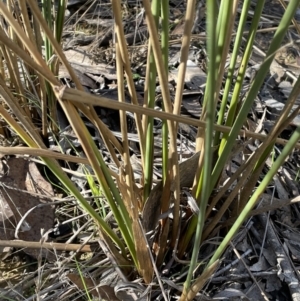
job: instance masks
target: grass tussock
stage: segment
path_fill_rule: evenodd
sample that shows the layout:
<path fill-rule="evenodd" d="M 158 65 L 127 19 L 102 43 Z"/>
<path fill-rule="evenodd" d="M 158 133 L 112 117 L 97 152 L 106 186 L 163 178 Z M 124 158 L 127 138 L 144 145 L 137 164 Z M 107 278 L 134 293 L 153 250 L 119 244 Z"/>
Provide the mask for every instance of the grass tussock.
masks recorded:
<path fill-rule="evenodd" d="M 36 158 L 44 165 L 57 193 L 70 198 L 61 200 L 59 213 L 64 221 L 74 217 L 77 229 L 91 229 L 103 252 L 101 257 L 91 258 L 86 262 L 97 265 L 97 260 L 117 270 L 117 276 L 127 282 L 139 279 L 144 283 L 158 285 L 164 300 L 172 300 L 165 293 L 166 282 L 162 282 L 164 268 L 168 270 L 168 277 L 175 283 L 171 293 L 179 296 L 180 300 L 193 300 L 220 266 L 224 253 L 272 181 L 296 147 L 300 137 L 300 127 L 294 127 L 287 140 L 280 135 L 298 114 L 300 108 L 296 101 L 300 91 L 300 79 L 296 78 L 284 106 L 267 134 L 246 127 L 251 123 L 251 114 L 267 78 L 272 62 L 282 46 L 299 5 L 299 1 L 290 1 L 284 8 L 268 47 L 254 77 L 250 81 L 247 74 L 266 1 L 257 1 L 253 10 L 252 1 L 209 1 L 197 3 L 193 0 L 186 1 L 175 93 L 171 95 L 169 87 L 171 28 L 173 8 L 167 1 L 145 0 L 135 7 L 137 18 L 144 13 L 144 21 L 147 25 L 148 38 L 145 42 L 146 62 L 142 91 L 138 91 L 137 82 L 141 77 L 133 67 L 124 19 L 131 15 L 131 8 L 121 1 L 111 1 L 109 6 L 114 18 L 112 42 L 116 74 L 115 82 L 109 84 L 116 87 L 117 102 L 104 95 L 97 95 L 82 84 L 83 80 L 66 57 L 66 51 L 62 46 L 65 22 L 66 1 L 57 1 L 57 6 L 46 0 L 39 6 L 35 0 L 0 2 L 1 24 L 0 29 L 1 74 L 0 79 L 0 113 L 3 124 L 22 140 L 23 147 L 0 149 L 1 154 L 21 154 Z M 190 67 L 189 54 L 195 34 L 195 18 L 202 14 L 205 39 L 200 44 L 206 52 L 206 82 L 201 87 L 203 94 L 200 118 L 182 116 L 183 97 L 186 89 L 186 75 Z M 96 286 L 90 282 L 94 275 L 87 276 L 89 269 L 83 259 L 74 255 L 61 262 L 70 266 L 79 273 L 68 278 L 91 301 Z M 180 143 L 182 124 L 195 129 L 195 140 L 191 142 L 195 155 L 179 164 L 182 155 Z M 62 150 L 61 133 L 67 129 L 62 127 L 61 113 L 80 147 L 70 143 L 69 152 Z M 99 108 L 118 110 L 117 121 L 119 129 L 117 134 L 99 114 Z M 87 194 L 70 175 L 72 162 L 81 166 Z M 53 283 L 53 277 L 62 273 L 61 269 L 51 275 L 39 275 L 38 280 Z M 69 80 L 59 78 L 59 68 L 64 68 L 69 76 Z M 161 178 L 157 179 L 157 153 L 159 157 Z M 112 292 L 109 286 L 101 289 L 115 297 L 116 289 Z M 41 283 L 35 287 L 37 295 L 42 292 Z M 83 15 L 74 28 L 81 29 Z M 241 161 L 230 172 L 237 157 Z M 55 147 L 56 152 L 50 151 L 50 140 Z M 274 156 L 274 149 L 279 147 L 281 151 Z M 138 156 L 137 162 L 133 163 L 133 154 Z M 92 135 L 91 128 L 97 133 L 97 139 Z M 161 89 L 158 103 L 157 86 Z M 161 149 L 157 152 L 157 140 Z M 269 159 L 273 160 L 266 170 Z M 159 137 L 156 135 L 159 123 Z M 103 291 L 97 292 L 103 298 Z M 178 281 L 173 280 L 180 274 Z"/>

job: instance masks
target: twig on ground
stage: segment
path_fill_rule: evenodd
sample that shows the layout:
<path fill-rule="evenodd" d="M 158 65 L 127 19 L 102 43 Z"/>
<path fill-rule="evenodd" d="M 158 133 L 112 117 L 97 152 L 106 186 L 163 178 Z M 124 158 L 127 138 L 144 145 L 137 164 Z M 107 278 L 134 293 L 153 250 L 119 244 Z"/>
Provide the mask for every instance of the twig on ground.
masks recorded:
<path fill-rule="evenodd" d="M 0 240 L 0 246 L 5 247 L 26 248 L 31 248 L 38 249 L 42 248 L 47 249 L 53 249 L 65 251 L 70 251 L 83 252 L 81 253 L 88 252 L 92 252 L 92 249 L 90 245 L 87 245 L 83 246 L 79 244 L 67 244 L 63 243 L 47 242 L 42 243 L 38 242 L 17 240 Z"/>

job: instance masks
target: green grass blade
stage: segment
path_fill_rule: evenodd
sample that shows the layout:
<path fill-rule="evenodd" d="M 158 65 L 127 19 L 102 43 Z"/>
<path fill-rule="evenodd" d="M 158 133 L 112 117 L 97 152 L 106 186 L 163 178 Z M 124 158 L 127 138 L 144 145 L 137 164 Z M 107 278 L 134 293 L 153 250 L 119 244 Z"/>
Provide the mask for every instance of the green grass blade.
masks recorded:
<path fill-rule="evenodd" d="M 236 221 L 218 248 L 209 262 L 207 266 L 208 267 L 221 257 L 225 249 L 236 233 L 256 203 L 259 197 L 265 190 L 270 182 L 276 174 L 279 168 L 281 167 L 288 156 L 294 148 L 295 144 L 299 141 L 300 137 L 300 126 L 295 131 L 277 159 L 273 164 L 271 168 L 258 187 L 238 217 Z"/>
<path fill-rule="evenodd" d="M 55 34 L 56 40 L 60 43 L 61 41 L 64 25 L 65 12 L 66 8 L 66 0 L 59 0 L 55 24 Z"/>
<path fill-rule="evenodd" d="M 269 70 L 271 64 L 273 60 L 277 49 L 279 49 L 282 41 L 287 31 L 293 17 L 296 11 L 300 1 L 293 1 L 289 3 L 289 4 L 275 34 L 268 51 L 265 59 L 252 84 L 240 111 L 230 132 L 224 148 L 222 153 L 219 158 L 216 164 L 212 173 L 211 184 L 210 190 L 212 191 L 225 164 L 235 143 L 235 141 L 240 129 L 244 122 L 256 96 Z"/>
<path fill-rule="evenodd" d="M 207 111 L 206 116 L 207 125 L 205 133 L 205 139 L 204 148 L 205 154 L 203 170 L 203 186 L 199 182 L 196 193 L 196 197 L 200 205 L 195 238 L 191 261 L 186 281 L 184 285 L 184 290 L 187 292 L 190 286 L 194 269 L 197 263 L 197 261 L 203 229 L 205 217 L 205 212 L 210 193 L 209 189 L 210 185 L 210 181 L 212 158 L 213 125 L 214 121 L 214 111 L 216 79 L 218 68 L 215 58 L 216 56 L 216 26 L 215 22 L 217 14 L 215 2 L 210 0 L 207 4 L 207 34 L 210 38 L 208 41 L 208 52 L 209 64 L 208 81 L 206 91 L 206 95 L 207 99 L 206 106 Z"/>
<path fill-rule="evenodd" d="M 162 52 L 162 56 L 166 73 L 168 73 L 169 48 L 169 2 L 167 1 L 161 1 L 161 21 L 162 27 L 161 38 Z M 163 182 L 166 183 L 166 181 L 168 174 L 168 153 L 169 149 L 168 144 L 168 128 L 167 123 L 164 119 L 162 129 L 162 154 L 163 170 Z"/>
<path fill-rule="evenodd" d="M 246 71 L 250 57 L 252 53 L 254 41 L 256 33 L 260 20 L 262 12 L 264 5 L 264 1 L 260 1 L 256 6 L 255 12 L 252 20 L 246 48 L 244 52 L 243 58 L 240 67 L 236 82 L 233 93 L 228 112 L 227 119 L 225 125 L 228 126 L 232 126 L 236 115 L 236 111 L 240 97 L 240 93 L 243 84 Z M 227 139 L 228 134 L 224 134 L 219 149 L 219 154 L 223 153 L 223 149 Z"/>
<path fill-rule="evenodd" d="M 89 291 L 83 275 L 83 274 L 77 261 L 75 257 L 75 259 L 76 267 L 80 276 L 81 281 L 83 285 L 86 295 L 89 301 L 92 301 L 92 299 L 89 293 Z"/>
<path fill-rule="evenodd" d="M 144 182 L 144 203 L 148 197 L 151 190 L 152 185 L 153 169 L 153 150 L 154 152 L 153 145 L 154 144 L 153 137 L 153 124 L 154 118 L 149 116 L 147 118 L 146 140 L 145 155 L 144 153 L 145 162 L 144 167 L 145 165 Z M 156 83 L 156 78 L 157 74 L 154 56 L 152 49 L 150 46 L 149 65 L 149 75 L 148 80 L 149 78 L 148 103 L 148 108 L 154 108 Z M 158 24 L 160 8 L 160 0 L 154 0 L 151 7 L 152 13 L 154 17 L 156 28 L 158 28 Z"/>
<path fill-rule="evenodd" d="M 243 34 L 243 30 L 245 26 L 251 1 L 252 0 L 245 0 L 243 4 L 243 6 L 240 18 L 237 32 L 235 40 L 234 47 L 232 52 L 230 64 L 228 69 L 228 73 L 226 81 L 220 109 L 218 112 L 218 119 L 217 123 L 221 125 L 223 124 L 224 116 L 226 107 L 228 102 L 228 98 L 232 83 L 233 80 L 234 70 L 238 54 L 240 50 L 240 46 L 242 41 Z M 214 141 L 214 145 L 218 145 L 219 143 L 220 132 L 216 132 Z"/>

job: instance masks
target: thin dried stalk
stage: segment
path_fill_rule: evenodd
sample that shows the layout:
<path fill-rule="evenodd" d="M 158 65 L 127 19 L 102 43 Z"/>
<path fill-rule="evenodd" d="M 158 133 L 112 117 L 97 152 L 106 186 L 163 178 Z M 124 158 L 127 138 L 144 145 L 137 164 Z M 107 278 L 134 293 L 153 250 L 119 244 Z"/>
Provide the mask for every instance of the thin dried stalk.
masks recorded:
<path fill-rule="evenodd" d="M 69 100 L 72 102 L 81 103 L 85 103 L 91 105 L 100 105 L 104 107 L 119 110 L 123 110 L 140 114 L 144 114 L 166 120 L 172 120 L 170 121 L 180 122 L 185 124 L 192 125 L 204 128 L 206 127 L 206 123 L 202 121 L 196 120 L 192 118 L 181 116 L 175 115 L 170 113 L 154 110 L 155 109 L 145 108 L 127 103 L 113 102 L 108 98 L 100 96 L 94 96 L 85 92 L 84 92 L 69 88 L 63 88 L 57 93 L 61 93 L 62 99 Z M 240 130 L 238 134 L 244 137 L 254 138 L 263 141 L 269 136 L 249 131 Z M 224 126 L 214 124 L 214 129 L 224 133 L 229 133 L 232 128 Z M 280 138 L 276 138 L 276 144 L 286 145 L 288 141 L 285 139 Z M 300 143 L 296 144 L 296 148 L 300 149 Z"/>
<path fill-rule="evenodd" d="M 120 45 L 120 54 L 122 58 L 125 70 L 126 77 L 128 82 L 128 86 L 131 97 L 133 104 L 138 105 L 137 97 L 133 80 L 129 59 L 127 48 L 127 44 L 125 39 L 123 27 L 122 20 L 121 4 L 117 1 L 111 1 L 115 18 L 115 29 L 118 41 Z M 135 117 L 136 124 L 140 140 L 141 154 L 142 158 L 142 162 L 144 162 L 143 157 L 145 153 L 145 146 L 143 142 L 144 141 L 143 137 L 144 137 L 142 125 L 141 120 L 141 116 L 136 114 Z"/>

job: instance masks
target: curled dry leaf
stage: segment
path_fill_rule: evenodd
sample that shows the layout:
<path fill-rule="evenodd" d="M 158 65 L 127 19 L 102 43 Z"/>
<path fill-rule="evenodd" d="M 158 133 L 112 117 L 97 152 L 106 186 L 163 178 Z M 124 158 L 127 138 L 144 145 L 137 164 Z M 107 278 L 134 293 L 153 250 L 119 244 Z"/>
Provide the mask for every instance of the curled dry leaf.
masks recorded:
<path fill-rule="evenodd" d="M 49 201 L 41 196 L 53 196 L 53 191 L 51 185 L 41 175 L 34 162 L 30 162 L 21 158 L 11 157 L 7 161 L 3 160 L 0 163 L 0 228 L 1 226 L 0 237 L 1 240 L 10 240 L 15 239 L 15 228 L 25 214 L 30 210 L 36 206 L 38 207 L 31 211 L 24 220 L 19 228 L 18 239 L 29 241 L 40 241 L 41 237 L 41 229 L 47 230 L 53 227 L 54 217 L 54 209 L 53 205 L 41 206 L 38 205 Z M 40 250 L 29 249 L 25 249 L 25 252 L 35 257 L 40 253 Z"/>
<path fill-rule="evenodd" d="M 156 224 L 158 221 L 160 213 L 162 193 L 163 184 L 161 180 L 151 191 L 149 197 L 146 202 L 142 214 L 142 223 L 146 233 L 155 229 Z M 180 187 L 190 187 L 192 186 L 199 159 L 200 151 L 190 158 L 183 162 L 179 164 L 180 183 Z M 171 190 L 174 191 L 173 187 L 171 187 Z"/>
<path fill-rule="evenodd" d="M 84 277 L 81 278 L 80 275 L 74 274 L 68 274 L 67 276 L 71 282 L 77 286 L 80 290 L 85 291 L 85 287 L 88 290 L 89 294 L 90 294 L 94 297 L 98 297 L 100 296 L 102 300 L 119 301 L 119 300 L 116 296 L 114 290 L 114 288 L 107 285 L 96 287 L 97 284 L 90 278 Z"/>

